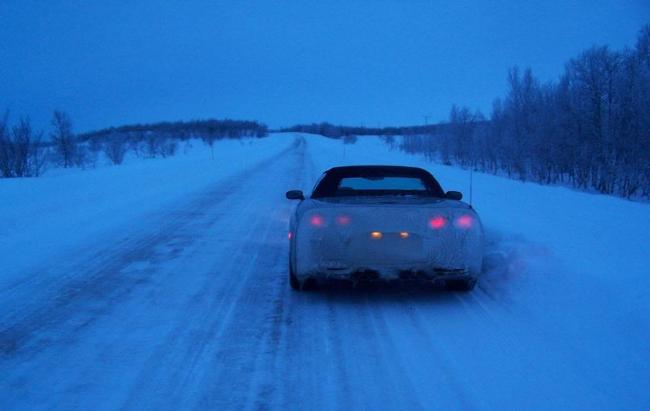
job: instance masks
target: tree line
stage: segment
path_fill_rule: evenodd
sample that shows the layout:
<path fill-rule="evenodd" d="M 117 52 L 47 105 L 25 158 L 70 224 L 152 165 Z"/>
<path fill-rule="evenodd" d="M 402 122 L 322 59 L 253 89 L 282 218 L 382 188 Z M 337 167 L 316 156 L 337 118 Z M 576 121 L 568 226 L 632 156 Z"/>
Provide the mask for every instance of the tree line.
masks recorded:
<path fill-rule="evenodd" d="M 136 157 L 168 157 L 176 154 L 179 142 L 197 138 L 203 140 L 211 149 L 214 158 L 213 145 L 216 140 L 228 138 L 263 137 L 269 133 L 266 125 L 254 121 L 224 120 L 201 120 L 129 125 L 114 127 L 75 135 L 70 115 L 61 111 L 54 111 L 51 122 L 51 131 L 47 136 L 41 131 L 34 131 L 28 118 L 20 118 L 16 124 L 10 126 L 8 110 L 0 119 L 0 177 L 6 178 L 19 177 L 33 177 L 41 175 L 47 166 L 74 167 L 95 166 L 98 156 L 102 155 L 111 163 L 117 165 L 123 162 L 127 152 L 132 151 Z"/>
<path fill-rule="evenodd" d="M 335 125 L 327 122 L 320 122 L 322 123 L 303 124 L 296 125 L 280 129 L 279 132 L 300 132 L 313 134 L 317 134 L 336 139 L 341 138 L 355 136 L 368 136 L 372 135 L 387 136 L 412 135 L 419 135 L 437 133 L 440 128 L 444 128 L 445 125 L 438 124 L 395 127 L 376 127 L 354 126 Z"/>
<path fill-rule="evenodd" d="M 525 181 L 534 181 L 547 184 L 565 184 L 582 189 L 629 197 L 650 197 L 650 24 L 640 31 L 635 46 L 621 51 L 614 51 L 604 46 L 590 48 L 566 63 L 563 73 L 557 81 L 541 83 L 529 69 L 521 70 L 516 67 L 509 70 L 507 80 L 508 88 L 505 96 L 494 101 L 489 121 L 479 112 L 464 107 L 452 106 L 448 127 L 416 136 L 404 136 L 401 146 L 404 151 L 421 153 L 449 164 L 455 163 L 482 171 L 507 175 Z"/>
<path fill-rule="evenodd" d="M 145 138 L 150 135 L 185 140 L 193 138 L 212 139 L 216 140 L 226 138 L 263 137 L 268 134 L 268 127 L 264 124 L 253 121 L 246 121 L 226 119 L 222 120 L 209 119 L 205 120 L 179 121 L 173 122 L 162 122 L 150 124 L 138 124 L 113 127 L 80 134 L 79 138 L 83 141 L 95 138 L 102 139 L 112 139 L 116 138 L 133 139 Z"/>

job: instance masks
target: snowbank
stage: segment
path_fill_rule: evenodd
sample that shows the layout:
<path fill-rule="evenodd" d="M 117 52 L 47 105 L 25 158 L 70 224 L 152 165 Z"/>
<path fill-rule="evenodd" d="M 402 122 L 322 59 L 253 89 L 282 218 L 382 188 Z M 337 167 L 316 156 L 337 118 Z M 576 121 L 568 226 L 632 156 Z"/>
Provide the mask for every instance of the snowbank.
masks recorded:
<path fill-rule="evenodd" d="M 191 141 L 192 147 L 186 150 L 182 145 L 177 155 L 169 158 L 139 159 L 131 157 L 121 166 L 103 166 L 93 169 L 51 170 L 41 178 L 21 179 L 0 179 L 0 248 L 1 252 L 0 275 L 0 288 L 6 286 L 17 273 L 75 248 L 84 243 L 100 241 L 103 235 L 119 231 L 121 225 L 146 218 L 148 213 L 165 208 L 227 177 L 247 169 L 252 165 L 281 151 L 294 142 L 290 136 L 277 136 L 272 138 L 237 140 L 221 140 L 215 143 L 213 160 L 209 148 L 199 141 Z"/>

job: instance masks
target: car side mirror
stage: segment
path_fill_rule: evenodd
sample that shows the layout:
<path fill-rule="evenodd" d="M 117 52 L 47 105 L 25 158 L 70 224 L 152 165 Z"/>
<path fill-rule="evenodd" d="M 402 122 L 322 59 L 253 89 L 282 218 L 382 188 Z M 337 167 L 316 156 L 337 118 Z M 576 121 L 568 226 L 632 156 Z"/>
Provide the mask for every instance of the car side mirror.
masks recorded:
<path fill-rule="evenodd" d="M 300 190 L 291 190 L 286 192 L 286 198 L 290 200 L 304 200 L 305 198 L 303 192 Z"/>
<path fill-rule="evenodd" d="M 445 196 L 448 199 L 455 200 L 459 201 L 462 200 L 462 193 L 458 191 L 448 191 Z"/>

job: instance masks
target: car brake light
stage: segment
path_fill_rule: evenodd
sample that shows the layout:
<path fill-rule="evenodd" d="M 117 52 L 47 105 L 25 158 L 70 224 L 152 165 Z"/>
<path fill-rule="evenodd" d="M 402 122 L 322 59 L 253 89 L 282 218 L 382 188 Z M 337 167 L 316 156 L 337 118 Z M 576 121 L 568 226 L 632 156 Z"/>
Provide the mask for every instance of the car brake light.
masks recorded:
<path fill-rule="evenodd" d="M 445 227 L 447 223 L 447 220 L 442 216 L 438 216 L 431 218 L 429 221 L 429 226 L 432 228 L 437 230 Z"/>
<path fill-rule="evenodd" d="M 405 239 L 409 237 L 409 233 L 404 231 L 402 232 L 399 233 L 399 234 L 402 239 Z"/>
<path fill-rule="evenodd" d="M 469 215 L 465 215 L 458 217 L 456 220 L 455 225 L 460 228 L 467 229 L 471 228 L 473 224 L 473 217 Z"/>
<path fill-rule="evenodd" d="M 345 226 L 350 224 L 351 220 L 349 216 L 345 215 L 340 215 L 336 217 L 336 222 L 338 225 Z"/>
<path fill-rule="evenodd" d="M 323 217 L 319 215 L 312 215 L 310 219 L 310 222 L 312 226 L 317 227 L 323 227 L 325 224 L 325 222 Z"/>
<path fill-rule="evenodd" d="M 378 231 L 373 231 L 370 233 L 370 237 L 377 240 L 382 238 L 382 233 Z"/>

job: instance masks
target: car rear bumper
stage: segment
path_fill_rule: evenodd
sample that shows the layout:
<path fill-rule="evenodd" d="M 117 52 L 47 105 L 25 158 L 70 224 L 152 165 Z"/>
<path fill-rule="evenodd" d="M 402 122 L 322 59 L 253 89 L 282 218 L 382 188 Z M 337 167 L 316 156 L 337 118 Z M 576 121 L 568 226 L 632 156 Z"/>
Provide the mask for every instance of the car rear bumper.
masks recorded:
<path fill-rule="evenodd" d="M 415 267 L 393 266 L 381 265 L 357 267 L 345 266 L 320 265 L 322 266 L 301 273 L 297 276 L 300 280 L 304 280 L 308 278 L 323 279 L 378 281 L 404 280 L 407 281 L 428 281 L 466 279 L 477 279 L 480 273 L 463 268 L 445 268 L 425 266 Z"/>

